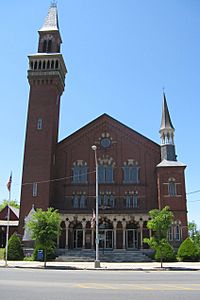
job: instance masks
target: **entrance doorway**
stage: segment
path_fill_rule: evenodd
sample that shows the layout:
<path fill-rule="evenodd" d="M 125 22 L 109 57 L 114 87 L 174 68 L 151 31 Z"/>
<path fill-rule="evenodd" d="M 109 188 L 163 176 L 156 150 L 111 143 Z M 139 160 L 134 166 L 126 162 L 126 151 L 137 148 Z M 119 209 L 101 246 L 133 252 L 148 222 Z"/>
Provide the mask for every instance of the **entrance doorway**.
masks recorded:
<path fill-rule="evenodd" d="M 126 232 L 126 241 L 127 249 L 138 249 L 138 233 L 137 229 L 127 229 Z"/>
<path fill-rule="evenodd" d="M 100 230 L 99 233 L 99 248 L 104 249 L 112 249 L 113 247 L 113 230 L 107 229 L 103 230 Z"/>
<path fill-rule="evenodd" d="M 102 249 L 113 249 L 113 229 L 112 225 L 109 221 L 104 219 L 104 220 L 99 226 L 99 248 Z"/>
<path fill-rule="evenodd" d="M 83 230 L 81 229 L 75 229 L 74 232 L 74 246 L 75 250 L 77 248 L 82 248 L 83 244 Z"/>

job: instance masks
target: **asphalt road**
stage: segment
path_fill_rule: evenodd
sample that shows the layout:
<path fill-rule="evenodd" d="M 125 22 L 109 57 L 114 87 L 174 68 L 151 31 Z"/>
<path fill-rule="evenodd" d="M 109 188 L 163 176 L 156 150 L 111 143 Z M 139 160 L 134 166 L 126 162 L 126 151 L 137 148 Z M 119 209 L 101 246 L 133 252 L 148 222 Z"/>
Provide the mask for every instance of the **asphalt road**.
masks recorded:
<path fill-rule="evenodd" d="M 137 300 L 166 300 L 186 300 L 200 300 L 200 271 L 121 271 L 94 271 L 84 270 L 80 271 L 62 270 L 28 269 L 4 268 L 0 268 L 0 299 L 13 300 L 13 299 L 28 300 L 61 300 L 80 300 L 108 300 L 127 300 L 132 299 Z"/>

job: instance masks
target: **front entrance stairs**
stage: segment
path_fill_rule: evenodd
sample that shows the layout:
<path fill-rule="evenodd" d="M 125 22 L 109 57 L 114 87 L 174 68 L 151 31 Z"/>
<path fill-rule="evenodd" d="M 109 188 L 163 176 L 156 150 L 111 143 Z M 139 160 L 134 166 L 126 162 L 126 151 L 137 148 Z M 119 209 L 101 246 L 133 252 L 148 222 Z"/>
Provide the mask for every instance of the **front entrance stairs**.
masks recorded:
<path fill-rule="evenodd" d="M 148 262 L 152 261 L 150 257 L 149 257 L 141 250 L 125 250 L 121 249 L 111 250 L 101 250 L 100 248 L 99 253 L 99 257 L 100 261 L 107 262 Z M 56 252 L 57 256 L 56 261 L 69 261 L 77 262 L 86 261 L 90 262 L 95 260 L 95 250 L 87 249 L 74 250 L 58 249 Z"/>

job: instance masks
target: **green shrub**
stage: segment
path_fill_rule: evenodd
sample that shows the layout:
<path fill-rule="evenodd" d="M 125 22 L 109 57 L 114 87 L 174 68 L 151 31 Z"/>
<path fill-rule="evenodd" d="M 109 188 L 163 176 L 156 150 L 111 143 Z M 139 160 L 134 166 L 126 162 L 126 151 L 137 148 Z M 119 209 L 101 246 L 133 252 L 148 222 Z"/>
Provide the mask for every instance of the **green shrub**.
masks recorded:
<path fill-rule="evenodd" d="M 8 242 L 8 255 L 7 259 L 10 260 L 23 260 L 24 256 L 22 247 L 20 239 L 17 235 L 17 234 L 14 233 L 10 238 Z"/>
<path fill-rule="evenodd" d="M 4 258 L 4 250 L 5 252 L 4 248 L 0 248 L 0 260 L 3 260 Z"/>
<path fill-rule="evenodd" d="M 38 259 L 38 252 L 39 250 L 43 250 L 43 260 L 41 261 L 44 261 L 44 247 L 40 246 L 42 245 L 36 244 L 38 245 L 35 245 L 34 251 L 32 257 L 33 255 L 33 260 L 37 261 Z M 56 257 L 54 248 L 49 248 L 51 249 L 47 249 L 47 260 L 52 260 L 56 258 L 54 257 Z"/>
<path fill-rule="evenodd" d="M 168 241 L 165 241 L 164 245 L 163 245 L 161 250 L 161 248 L 157 248 L 156 251 L 155 256 L 155 260 L 160 262 L 161 260 L 161 253 L 162 255 L 162 260 L 163 262 L 167 262 L 176 261 L 176 257 L 175 252 L 173 248 L 169 243 Z M 162 254 L 161 252 L 162 251 Z"/>
<path fill-rule="evenodd" d="M 178 250 L 177 256 L 178 260 L 183 261 L 198 261 L 199 259 L 199 253 L 198 249 L 193 240 L 189 237 L 183 241 Z"/>

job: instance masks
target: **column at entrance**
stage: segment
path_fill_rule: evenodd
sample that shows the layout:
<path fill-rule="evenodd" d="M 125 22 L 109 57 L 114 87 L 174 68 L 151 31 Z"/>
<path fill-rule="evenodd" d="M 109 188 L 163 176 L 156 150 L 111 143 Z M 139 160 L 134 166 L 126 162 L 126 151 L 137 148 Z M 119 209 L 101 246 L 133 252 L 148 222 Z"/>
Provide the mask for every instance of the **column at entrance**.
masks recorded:
<path fill-rule="evenodd" d="M 122 221 L 123 235 L 123 249 L 126 249 L 126 221 Z"/>
<path fill-rule="evenodd" d="M 113 248 L 116 249 L 117 247 L 117 241 L 116 243 L 117 237 L 116 239 L 117 235 L 117 221 L 113 221 L 113 229 L 114 239 Z"/>
<path fill-rule="evenodd" d="M 140 249 L 143 249 L 143 222 L 144 224 L 143 220 L 139 220 L 140 234 Z"/>
<path fill-rule="evenodd" d="M 69 247 L 69 221 L 65 221 L 66 233 L 66 243 L 65 248 L 68 249 Z"/>
<path fill-rule="evenodd" d="M 91 249 L 94 249 L 94 228 L 92 228 L 91 239 Z"/>
<path fill-rule="evenodd" d="M 83 237 L 82 248 L 85 249 L 85 240 L 86 226 L 86 221 L 82 221 Z"/>

